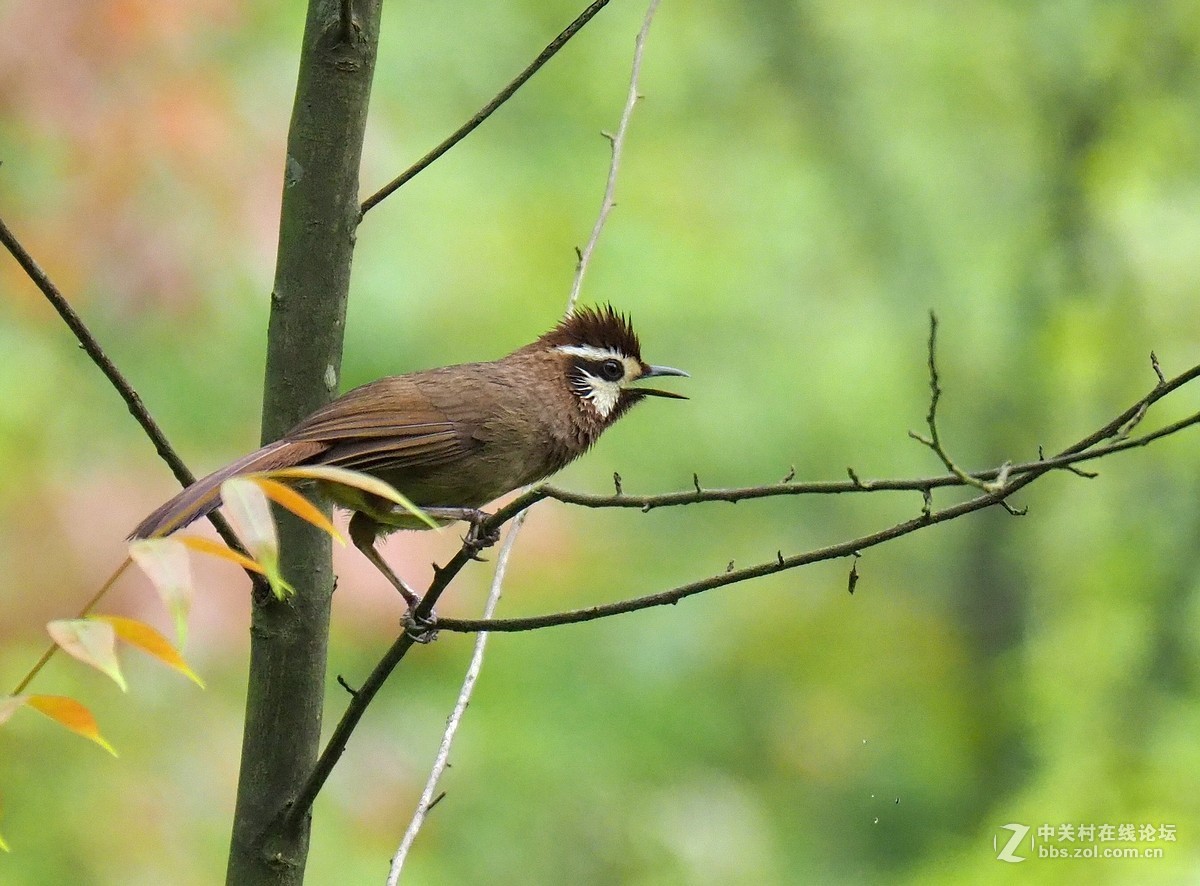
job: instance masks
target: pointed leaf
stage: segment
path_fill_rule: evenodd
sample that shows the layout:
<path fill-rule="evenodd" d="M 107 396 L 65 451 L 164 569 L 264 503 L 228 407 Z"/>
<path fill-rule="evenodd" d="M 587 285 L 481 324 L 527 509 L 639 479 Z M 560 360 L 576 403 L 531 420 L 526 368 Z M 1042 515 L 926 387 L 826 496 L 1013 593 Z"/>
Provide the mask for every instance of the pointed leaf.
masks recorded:
<path fill-rule="evenodd" d="M 115 749 L 101 736 L 96 721 L 88 709 L 74 699 L 65 696 L 32 695 L 24 697 L 26 704 L 70 730 L 97 743 L 111 754 L 117 756 Z"/>
<path fill-rule="evenodd" d="M 174 538 L 187 547 L 199 553 L 215 556 L 231 562 L 245 569 L 265 575 L 265 569 L 255 560 L 230 548 L 224 544 L 202 536 L 179 535 Z"/>
<path fill-rule="evenodd" d="M 346 542 L 345 539 L 325 514 L 315 505 L 294 489 L 265 475 L 252 475 L 245 476 L 246 481 L 255 483 L 269 499 L 320 529 L 324 531 L 344 546 Z"/>
<path fill-rule="evenodd" d="M 104 621 L 111 625 L 118 637 L 125 642 L 143 651 L 182 673 L 202 688 L 204 684 L 201 678 L 193 671 L 180 654 L 163 635 L 149 625 L 137 620 L 118 616 L 93 616 L 95 620 Z"/>
<path fill-rule="evenodd" d="M 284 599 L 295 592 L 283 577 L 280 568 L 278 539 L 275 522 L 266 495 L 256 482 L 244 477 L 234 477 L 224 482 L 220 488 L 226 511 L 250 553 L 260 565 L 277 599 Z"/>
<path fill-rule="evenodd" d="M 0 698 L 0 725 L 2 725 L 20 708 L 25 706 L 28 696 L 22 695 L 14 695 Z"/>
<path fill-rule="evenodd" d="M 114 627 L 106 622 L 85 618 L 70 620 L 56 620 L 47 624 L 47 631 L 60 648 L 77 659 L 108 675 L 124 692 L 128 687 L 122 674 L 116 654 L 116 637 Z"/>
<path fill-rule="evenodd" d="M 355 471 L 324 465 L 310 465 L 266 472 L 268 476 L 289 479 L 308 479 L 351 487 L 373 494 L 396 504 L 427 524 L 431 528 L 440 530 L 439 524 L 431 518 L 408 498 L 386 483 L 375 477 Z"/>
<path fill-rule="evenodd" d="M 187 624 L 193 597 L 193 583 L 186 546 L 177 538 L 155 538 L 132 542 L 129 546 L 130 556 L 149 578 L 174 621 L 179 645 L 183 646 L 186 640 Z"/>
<path fill-rule="evenodd" d="M 278 540 L 275 522 L 265 493 L 257 483 L 244 477 L 233 477 L 221 484 L 221 493 L 225 511 L 246 548 L 255 559 L 265 566 L 270 560 L 278 558 Z"/>

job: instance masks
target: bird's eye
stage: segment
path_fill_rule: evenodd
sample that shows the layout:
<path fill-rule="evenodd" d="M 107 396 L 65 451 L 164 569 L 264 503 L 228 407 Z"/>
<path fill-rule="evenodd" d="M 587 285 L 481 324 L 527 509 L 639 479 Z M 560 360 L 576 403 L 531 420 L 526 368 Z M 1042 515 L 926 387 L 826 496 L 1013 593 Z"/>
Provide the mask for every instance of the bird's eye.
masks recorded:
<path fill-rule="evenodd" d="M 621 361 L 614 359 L 607 359 L 600 365 L 600 373 L 602 378 L 607 381 L 612 382 L 620 380 L 624 374 L 624 367 Z"/>

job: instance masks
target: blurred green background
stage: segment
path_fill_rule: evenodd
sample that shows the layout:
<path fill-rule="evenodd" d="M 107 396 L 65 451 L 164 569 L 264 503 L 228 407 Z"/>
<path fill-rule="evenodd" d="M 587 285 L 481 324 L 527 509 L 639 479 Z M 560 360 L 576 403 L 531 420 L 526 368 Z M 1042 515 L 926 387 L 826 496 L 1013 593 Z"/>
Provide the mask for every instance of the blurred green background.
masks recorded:
<path fill-rule="evenodd" d="M 800 479 L 927 475 L 939 467 L 906 433 L 925 419 L 927 310 L 942 318 L 943 434 L 957 460 L 975 469 L 1065 446 L 1107 421 L 1152 386 L 1151 348 L 1169 375 L 1200 361 L 1195 309 L 1200 237 L 1200 6 L 1190 0 L 1151 2 L 667 2 L 651 32 L 617 203 L 585 288 L 585 302 L 611 302 L 634 315 L 648 359 L 690 369 L 689 402 L 643 405 L 559 479 L 568 488 L 604 492 L 618 470 L 629 492 L 779 481 L 793 464 Z M 409 863 L 408 882 L 705 884 L 1046 882 L 1200 882 L 1200 489 L 1194 432 L 1101 463 L 1099 479 L 1050 476 L 1019 496 L 1025 519 L 987 511 L 865 553 L 852 597 L 845 563 L 823 565 L 707 594 L 672 608 L 532 634 L 495 637 L 443 788 Z M 0 212 L 70 297 L 194 469 L 208 470 L 254 447 L 279 197 L 303 6 L 213 0 L 4 0 L 0 11 Z M 354 267 L 343 383 L 508 352 L 555 322 L 600 200 L 609 149 L 598 133 L 617 122 L 643 3 L 617 0 L 478 133 L 364 219 Z M 35 688 L 79 696 L 94 709 L 120 760 L 24 711 L 0 730 L 2 884 L 204 884 L 222 881 L 239 746 L 249 615 L 245 581 L 223 565 L 197 564 L 201 584 L 188 651 L 208 691 L 130 654 L 130 695 L 74 663 L 56 660 Z M 0 259 L 0 607 L 0 669 L 13 684 L 44 646 L 44 622 L 70 614 L 122 557 L 122 537 L 174 485 L 122 405 L 14 263 Z M 531 614 L 622 598 L 870 532 L 917 513 L 921 497 L 904 494 L 700 506 L 645 515 L 538 507 L 513 558 L 502 615 Z M 446 5 L 426 0 L 386 8 L 362 184 L 369 194 L 467 118 L 583 7 L 581 0 Z M 309 883 L 381 883 L 427 772 L 472 643 L 446 635 L 408 660 L 376 702 L 316 806 Z M 358 682 L 397 632 L 398 601 L 356 553 L 339 554 L 328 720 L 345 704 L 334 674 Z M 1165 848 L 1158 860 L 996 860 L 1007 825 L 1174 825 L 1175 842 L 1091 844 Z M 416 583 L 457 544 L 451 535 L 393 537 L 387 555 Z M 127 581 L 108 608 L 170 626 L 145 584 Z M 477 614 L 490 572 L 479 565 L 452 591 L 444 613 Z M 1198 409 L 1195 390 L 1151 414 L 1147 428 Z"/>

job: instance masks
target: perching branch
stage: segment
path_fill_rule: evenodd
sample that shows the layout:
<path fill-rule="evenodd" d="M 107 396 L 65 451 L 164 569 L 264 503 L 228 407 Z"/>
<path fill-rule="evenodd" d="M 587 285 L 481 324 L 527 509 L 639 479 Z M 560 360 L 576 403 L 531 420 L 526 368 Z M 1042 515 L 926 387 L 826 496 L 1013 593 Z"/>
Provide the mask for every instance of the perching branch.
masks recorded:
<path fill-rule="evenodd" d="M 973 485 L 957 475 L 906 481 L 862 481 L 851 471 L 850 482 L 806 484 L 786 483 L 735 490 L 702 490 L 639 498 L 623 496 L 588 496 L 543 486 L 529 491 L 481 522 L 476 536 L 484 539 L 546 497 L 591 507 L 653 507 L 806 493 L 863 492 L 903 489 L 921 491 L 928 505 L 918 516 L 883 530 L 838 544 L 785 558 L 780 551 L 774 559 L 754 566 L 731 570 L 665 591 L 598 606 L 523 618 L 470 620 L 434 617 L 433 609 L 451 581 L 478 554 L 478 546 L 467 542 L 444 567 L 436 568 L 433 581 L 405 628 L 352 699 L 288 817 L 302 818 L 335 764 L 362 715 L 391 672 L 415 642 L 430 642 L 439 630 L 459 632 L 498 631 L 516 632 L 592 620 L 677 602 L 695 594 L 818 562 L 844 558 L 931 525 L 945 522 L 999 503 L 1047 473 L 1153 442 L 1200 423 L 1199 412 L 1139 438 L 1128 437 L 1128 426 L 1144 417 L 1152 405 L 1200 376 L 1200 364 L 1169 380 L 1161 381 L 1146 395 L 1108 423 L 1053 457 L 1009 467 L 1004 484 L 962 503 L 934 511 L 931 506 L 934 487 Z M 1001 476 L 1003 467 L 971 476 L 995 480 Z"/>
<path fill-rule="evenodd" d="M 514 94 L 607 4 L 610 0 L 595 0 L 553 40 L 542 51 L 526 68 L 473 116 L 438 145 L 377 192 L 363 201 L 359 213 L 364 214 L 393 193 L 433 163 L 473 131 Z"/>
<path fill-rule="evenodd" d="M 431 629 L 470 633 L 479 630 L 516 632 L 587 621 L 669 604 L 702 592 L 818 562 L 853 556 L 868 548 L 996 504 L 1003 504 L 1009 496 L 1053 470 L 1067 467 L 1078 461 L 1098 458 L 1127 449 L 1143 446 L 1200 423 L 1199 412 L 1136 439 L 1127 435 L 1130 424 L 1141 420 L 1154 403 L 1200 376 L 1200 364 L 1169 380 L 1160 381 L 1148 394 L 1104 426 L 1052 458 L 987 472 L 981 476 L 997 478 L 986 492 L 967 501 L 936 511 L 927 505 L 917 517 L 868 535 L 787 558 L 780 553 L 772 560 L 749 567 L 731 570 L 668 590 L 608 604 L 525 618 L 479 620 L 434 618 Z M 551 497 L 544 486 L 493 515 L 493 520 L 511 519 L 512 511 L 520 513 L 541 498 Z M 672 505 L 704 500 L 722 500 L 703 493 L 676 493 Z M 937 485 L 975 485 L 956 475 L 939 479 Z M 776 494 L 794 494 L 791 489 L 799 483 L 757 488 L 775 490 Z M 913 481 L 913 487 L 929 496 L 934 485 L 924 481 Z M 836 491 L 871 491 L 885 487 L 861 484 L 850 489 L 840 488 Z M 625 506 L 612 503 L 622 497 L 593 497 L 609 499 L 603 506 Z M 831 483 L 809 491 L 828 492 Z M 1113 440 L 1112 444 L 1100 445 L 1104 440 Z"/>

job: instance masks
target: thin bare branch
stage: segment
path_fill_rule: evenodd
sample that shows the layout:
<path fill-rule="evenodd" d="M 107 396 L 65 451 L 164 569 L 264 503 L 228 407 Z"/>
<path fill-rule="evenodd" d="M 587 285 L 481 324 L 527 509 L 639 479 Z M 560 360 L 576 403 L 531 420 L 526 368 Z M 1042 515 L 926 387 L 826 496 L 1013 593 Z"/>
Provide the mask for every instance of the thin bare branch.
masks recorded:
<path fill-rule="evenodd" d="M 513 95 L 603 8 L 608 4 L 609 0 L 595 0 L 551 42 L 543 50 L 523 71 L 473 116 L 438 145 L 390 182 L 362 203 L 359 213 L 364 214 L 393 193 L 433 163 L 473 131 Z"/>
<path fill-rule="evenodd" d="M 391 864 L 386 886 L 396 886 L 409 851 L 428 813 L 438 801 L 435 796 L 439 782 L 447 766 L 454 738 L 467 708 L 482 666 L 488 635 L 486 631 L 481 631 L 477 636 L 471 660 L 465 675 L 457 700 L 449 717 L 430 773 L 411 820 Z M 519 515 L 512 523 L 497 556 L 496 566 L 482 620 L 491 619 L 501 596 L 508 561 L 518 535 L 527 515 L 526 511 Z"/>
<path fill-rule="evenodd" d="M 4 221 L 0 218 L 0 240 L 21 267 L 73 333 L 82 348 L 113 386 L 181 486 L 186 487 L 195 482 L 195 477 L 176 452 L 141 400 L 140 396 L 107 355 L 95 337 L 67 299 L 25 248 L 21 244 Z M 245 552 L 231 528 L 217 510 L 207 516 L 227 545 L 240 552 Z M 258 581 L 252 574 L 251 579 L 258 585 Z"/>
<path fill-rule="evenodd" d="M 1018 490 L 1068 462 L 1063 460 L 1083 455 L 1094 458 L 1150 443 L 1200 423 L 1199 412 L 1137 439 L 1117 437 L 1135 416 L 1143 416 L 1151 405 L 1200 375 L 1200 365 L 1170 380 L 1159 384 L 1150 393 L 1101 428 L 1066 449 L 1054 458 L 1034 463 L 1031 468 L 1013 477 L 1014 468 L 997 470 L 997 478 L 1003 477 L 997 488 L 964 502 L 939 510 L 933 511 L 927 488 L 924 508 L 918 516 L 869 535 L 786 558 L 777 554 L 776 558 L 753 566 L 729 571 L 661 592 L 596 606 L 532 617 L 490 620 L 486 624 L 473 620 L 436 618 L 431 627 L 435 630 L 470 632 L 481 630 L 515 632 L 588 621 L 663 605 L 673 605 L 683 599 L 706 591 L 817 562 L 843 558 L 934 524 L 945 522 L 978 510 L 1001 503 Z M 1109 446 L 1097 447 L 1100 441 L 1119 438 Z M 499 519 L 503 512 L 497 512 L 492 519 Z"/>
<path fill-rule="evenodd" d="M 607 219 L 615 204 L 615 188 L 628 127 L 636 104 L 640 97 L 638 90 L 645 41 L 660 0 L 651 0 L 640 29 L 636 37 L 629 87 L 624 107 L 615 134 L 604 133 L 611 146 L 611 160 L 602 203 L 588 241 L 578 253 L 578 261 L 567 305 L 567 315 L 572 314 L 577 303 L 585 274 Z"/>

